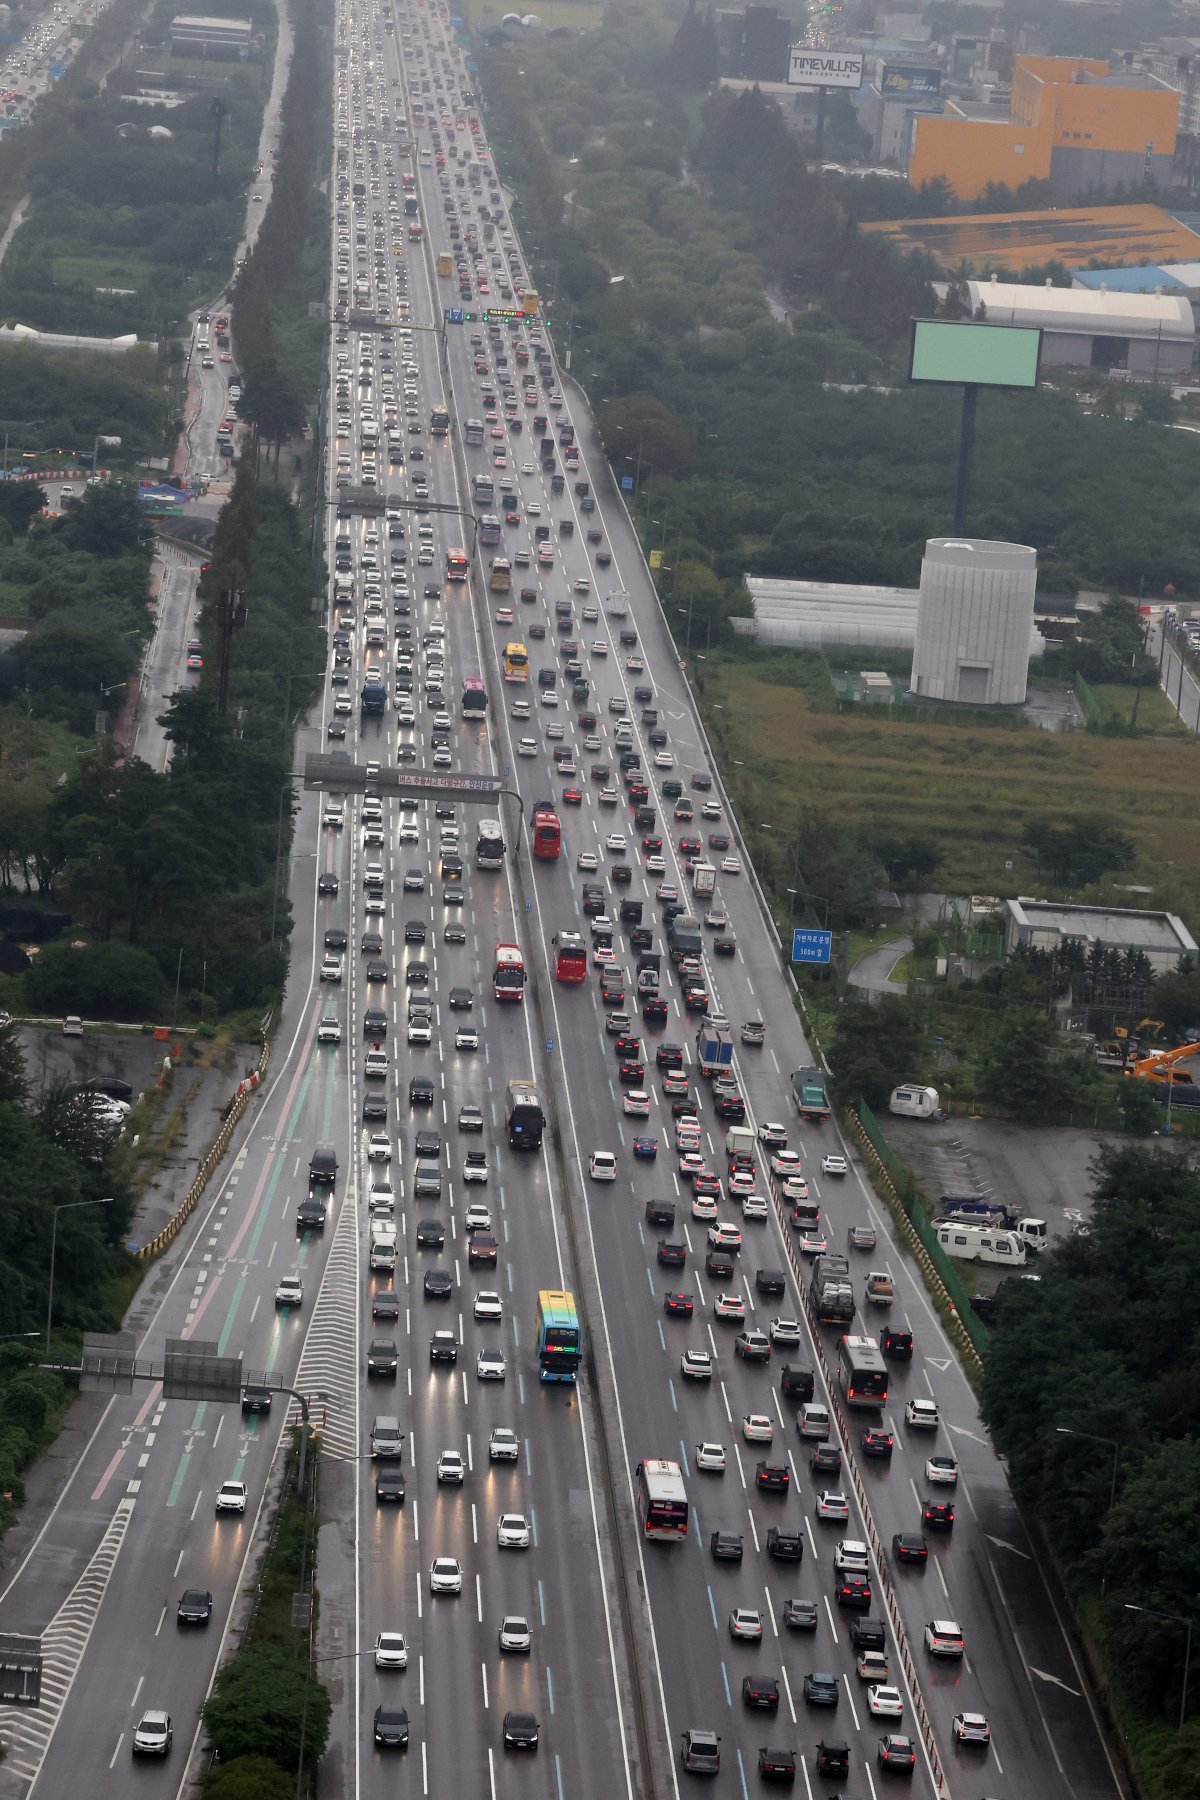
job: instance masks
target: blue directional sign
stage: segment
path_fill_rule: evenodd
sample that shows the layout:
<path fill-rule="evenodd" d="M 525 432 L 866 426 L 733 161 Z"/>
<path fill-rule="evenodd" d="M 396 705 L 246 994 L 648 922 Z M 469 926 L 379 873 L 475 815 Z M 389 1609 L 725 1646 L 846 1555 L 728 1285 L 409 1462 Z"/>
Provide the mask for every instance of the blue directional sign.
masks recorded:
<path fill-rule="evenodd" d="M 459 324 L 463 324 L 465 315 L 463 308 L 452 307 L 447 309 L 446 315 L 448 323 Z"/>
<path fill-rule="evenodd" d="M 620 485 L 623 492 L 629 492 L 633 490 L 634 485 L 634 481 L 632 477 L 624 474 L 621 478 Z"/>
<path fill-rule="evenodd" d="M 555 1047 L 555 1041 L 553 1037 L 548 1037 L 545 1042 L 545 1049 L 547 1054 L 553 1054 Z"/>
<path fill-rule="evenodd" d="M 793 928 L 791 959 L 793 963 L 818 964 L 830 964 L 831 958 L 832 932 L 825 930 Z"/>

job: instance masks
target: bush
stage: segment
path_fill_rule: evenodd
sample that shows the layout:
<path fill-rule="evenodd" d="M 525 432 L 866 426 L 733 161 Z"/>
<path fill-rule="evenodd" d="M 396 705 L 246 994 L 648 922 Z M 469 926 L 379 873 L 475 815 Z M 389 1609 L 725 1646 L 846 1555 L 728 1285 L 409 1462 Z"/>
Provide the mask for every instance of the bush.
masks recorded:
<path fill-rule="evenodd" d="M 301 1720 L 305 1713 L 306 1689 L 305 1757 L 313 1765 L 319 1760 L 328 1743 L 331 1707 L 328 1691 L 317 1679 L 307 1679 L 308 1664 L 296 1656 L 294 1649 L 272 1644 L 256 1645 L 227 1665 L 218 1676 L 212 1697 L 204 1704 L 203 1719 L 210 1742 L 222 1765 L 240 1757 L 264 1754 L 281 1769 L 293 1772 L 297 1769 Z"/>
<path fill-rule="evenodd" d="M 247 1755 L 238 1757 L 214 1770 L 204 1785 L 204 1800 L 292 1800 L 293 1784 L 291 1777 L 267 1758 L 260 1755 Z"/>

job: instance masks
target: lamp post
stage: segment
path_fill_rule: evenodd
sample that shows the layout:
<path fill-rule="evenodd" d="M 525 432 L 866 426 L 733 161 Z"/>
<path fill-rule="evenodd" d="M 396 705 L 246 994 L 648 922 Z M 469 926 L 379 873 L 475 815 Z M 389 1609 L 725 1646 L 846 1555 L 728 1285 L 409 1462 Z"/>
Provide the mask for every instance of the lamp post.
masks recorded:
<path fill-rule="evenodd" d="M 1164 1614 L 1149 1608 L 1125 1602 L 1125 1610 L 1137 1613 L 1142 1613 L 1149 1617 L 1160 1621 L 1184 1626 L 1186 1631 L 1185 1654 L 1178 1730 L 1182 1731 L 1185 1723 L 1188 1685 L 1190 1668 L 1190 1653 L 1193 1621 L 1190 1617 Z"/>
<path fill-rule="evenodd" d="M 92 1206 L 113 1204 L 113 1197 L 105 1197 L 58 1204 L 54 1206 L 49 1273 L 45 1348 L 46 1357 L 49 1361 L 52 1324 L 58 1216 L 63 1211 Z"/>
<path fill-rule="evenodd" d="M 1073 1428 L 1057 1427 L 1055 1433 L 1082 1439 L 1103 1445 L 1111 1449 L 1113 1456 L 1109 1498 L 1106 1514 L 1111 1511 L 1115 1503 L 1120 1451 L 1121 1447 L 1118 1441 L 1102 1436 Z M 1102 1569 L 1101 1584 L 1102 1597 L 1106 1588 L 1106 1573 Z"/>

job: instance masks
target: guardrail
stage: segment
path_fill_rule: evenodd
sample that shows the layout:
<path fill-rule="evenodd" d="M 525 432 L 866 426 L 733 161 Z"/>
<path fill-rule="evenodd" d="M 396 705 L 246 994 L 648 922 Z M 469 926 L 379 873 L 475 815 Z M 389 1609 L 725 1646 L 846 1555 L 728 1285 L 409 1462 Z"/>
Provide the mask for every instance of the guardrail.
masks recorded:
<path fill-rule="evenodd" d="M 938 1798 L 950 1795 L 943 1773 L 937 1743 L 923 1698 L 919 1676 L 912 1654 L 885 1558 L 884 1549 L 874 1526 L 868 1496 L 853 1454 L 850 1426 L 843 1408 L 835 1372 L 830 1368 L 815 1311 L 811 1304 L 808 1287 L 808 1271 L 796 1248 L 785 1205 L 772 1179 L 772 1198 L 779 1220 L 785 1250 L 810 1328 L 810 1334 L 843 1442 L 843 1466 L 850 1476 L 860 1508 L 867 1538 L 874 1555 L 879 1585 L 902 1664 L 908 1678 L 914 1713 L 924 1743 Z"/>
<path fill-rule="evenodd" d="M 238 1086 L 222 1113 L 222 1124 L 212 1145 L 202 1161 L 185 1198 L 165 1226 L 135 1253 L 143 1262 L 158 1254 L 175 1238 L 200 1199 L 212 1175 L 224 1157 L 236 1128 L 265 1075 L 270 1053 L 270 1041 L 264 1033 L 257 1067 Z"/>

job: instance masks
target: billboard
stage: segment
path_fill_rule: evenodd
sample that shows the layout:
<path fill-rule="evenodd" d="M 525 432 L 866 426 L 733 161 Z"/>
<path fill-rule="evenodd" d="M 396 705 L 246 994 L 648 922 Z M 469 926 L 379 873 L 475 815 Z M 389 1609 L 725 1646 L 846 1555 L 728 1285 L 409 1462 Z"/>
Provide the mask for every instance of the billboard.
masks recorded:
<path fill-rule="evenodd" d="M 864 59 L 862 54 L 810 49 L 802 46 L 792 46 L 789 53 L 788 85 L 855 90 L 861 85 Z"/>
<path fill-rule="evenodd" d="M 910 96 L 916 98 L 937 96 L 940 92 L 942 73 L 939 67 L 920 67 L 900 64 L 883 66 L 880 77 L 880 89 L 883 94 L 891 96 Z"/>
<path fill-rule="evenodd" d="M 972 385 L 1029 390 L 1038 386 L 1042 330 L 977 322 L 916 319 L 913 324 L 909 379 L 914 382 L 954 385 Z"/>

